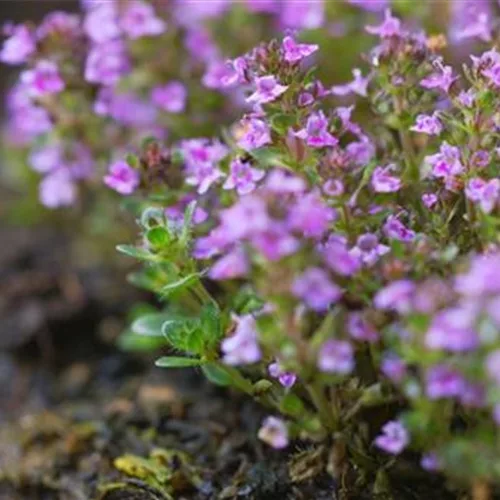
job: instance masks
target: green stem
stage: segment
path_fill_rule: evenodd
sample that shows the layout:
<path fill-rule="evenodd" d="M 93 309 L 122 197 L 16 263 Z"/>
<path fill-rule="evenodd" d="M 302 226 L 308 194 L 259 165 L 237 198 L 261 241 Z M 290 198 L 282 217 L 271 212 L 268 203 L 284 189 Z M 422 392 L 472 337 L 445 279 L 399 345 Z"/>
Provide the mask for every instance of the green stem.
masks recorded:
<path fill-rule="evenodd" d="M 317 384 L 309 383 L 311 384 L 306 384 L 306 388 L 310 396 L 312 401 L 316 408 L 321 421 L 326 430 L 333 432 L 338 428 L 337 420 L 327 399 L 324 394 L 322 387 Z"/>

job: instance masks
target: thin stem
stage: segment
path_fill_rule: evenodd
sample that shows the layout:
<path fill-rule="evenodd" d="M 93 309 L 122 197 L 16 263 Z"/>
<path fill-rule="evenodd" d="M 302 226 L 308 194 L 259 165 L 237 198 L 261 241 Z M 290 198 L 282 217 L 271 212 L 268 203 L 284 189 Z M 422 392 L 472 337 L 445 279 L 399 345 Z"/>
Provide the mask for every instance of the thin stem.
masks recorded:
<path fill-rule="evenodd" d="M 337 422 L 331 407 L 321 387 L 317 384 L 309 383 L 311 384 L 306 384 L 306 388 L 311 398 L 311 399 L 317 410 L 321 421 L 326 430 L 334 432 L 337 428 Z"/>

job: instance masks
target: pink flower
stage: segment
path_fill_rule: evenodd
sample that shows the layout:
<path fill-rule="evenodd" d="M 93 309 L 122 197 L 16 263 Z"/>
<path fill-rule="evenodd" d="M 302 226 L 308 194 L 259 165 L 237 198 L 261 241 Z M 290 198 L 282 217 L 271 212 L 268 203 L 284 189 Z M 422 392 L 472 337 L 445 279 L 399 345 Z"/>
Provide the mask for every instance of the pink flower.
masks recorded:
<path fill-rule="evenodd" d="M 58 93 L 65 89 L 65 84 L 60 75 L 57 66 L 54 62 L 46 60 L 39 60 L 33 69 L 27 70 L 21 73 L 21 80 L 27 87 L 29 94 L 34 97 L 39 97 L 45 95 Z"/>
<path fill-rule="evenodd" d="M 100 2 L 94 4 L 93 8 L 86 14 L 84 21 L 84 30 L 85 32 L 93 42 L 101 44 L 115 39 L 119 37 L 121 32 L 118 22 L 118 15 L 116 5 L 114 2 Z"/>
<path fill-rule="evenodd" d="M 400 221 L 395 216 L 391 215 L 387 219 L 383 227 L 383 230 L 388 239 L 393 239 L 405 242 L 411 242 L 415 237 L 415 232 L 409 229 Z"/>
<path fill-rule="evenodd" d="M 480 205 L 482 211 L 487 214 L 491 213 L 496 206 L 500 198 L 500 180 L 496 178 L 486 181 L 481 178 L 473 178 L 468 183 L 465 189 L 465 193 L 468 199 Z"/>
<path fill-rule="evenodd" d="M 252 245 L 267 259 L 271 261 L 277 261 L 283 257 L 295 253 L 300 247 L 300 241 L 291 234 L 284 224 L 273 220 L 264 231 L 256 232 L 251 238 Z"/>
<path fill-rule="evenodd" d="M 221 349 L 223 353 L 223 362 L 230 365 L 240 365 L 256 363 L 261 359 L 262 355 L 258 342 L 257 333 L 257 327 L 254 317 L 249 315 L 238 317 L 234 317 L 236 324 L 235 332 L 229 337 L 222 341 L 221 345 Z"/>
<path fill-rule="evenodd" d="M 438 199 L 438 198 L 435 194 L 431 193 L 424 193 L 421 198 L 424 205 L 429 209 L 430 209 L 437 203 Z"/>
<path fill-rule="evenodd" d="M 284 371 L 281 366 L 278 362 L 273 362 L 268 367 L 268 372 L 271 377 L 278 379 L 278 380 L 282 386 L 288 389 L 292 387 L 295 383 L 297 379 L 296 373 Z"/>
<path fill-rule="evenodd" d="M 367 90 L 371 77 L 363 77 L 361 72 L 358 68 L 354 68 L 352 72 L 354 78 L 351 82 L 341 85 L 333 86 L 331 90 L 333 94 L 340 96 L 344 96 L 353 93 L 357 94 L 363 97 L 367 97 Z"/>
<path fill-rule="evenodd" d="M 360 341 L 365 341 L 371 343 L 379 341 L 379 334 L 371 324 L 367 322 L 365 318 L 362 313 L 354 312 L 348 315 L 347 329 L 350 336 L 354 339 Z"/>
<path fill-rule="evenodd" d="M 387 193 L 396 192 L 400 189 L 401 185 L 401 180 L 397 177 L 389 174 L 394 170 L 395 166 L 391 164 L 385 167 L 377 167 L 373 172 L 371 179 L 371 185 L 375 192 L 382 193 Z"/>
<path fill-rule="evenodd" d="M 95 46 L 89 53 L 86 62 L 84 78 L 91 83 L 99 83 L 105 85 L 115 85 L 130 69 L 130 62 L 125 44 L 118 40 Z"/>
<path fill-rule="evenodd" d="M 302 29 L 315 29 L 321 27 L 325 21 L 324 0 L 315 1 L 305 0 L 279 0 L 279 4 L 281 8 L 280 17 L 280 21 L 283 27 L 287 28 Z"/>
<path fill-rule="evenodd" d="M 247 194 L 253 191 L 256 187 L 256 183 L 264 177 L 265 171 L 251 167 L 250 163 L 244 162 L 237 158 L 231 162 L 229 175 L 223 186 L 224 189 L 235 189 L 239 195 Z"/>
<path fill-rule="evenodd" d="M 266 76 L 258 77 L 255 79 L 256 91 L 247 98 L 247 102 L 255 104 L 264 104 L 273 101 L 287 90 L 289 87 L 279 84 L 275 76 L 271 75 Z"/>
<path fill-rule="evenodd" d="M 152 36 L 159 35 L 165 32 L 166 28 L 166 23 L 156 16 L 154 9 L 151 4 L 138 0 L 128 0 L 125 5 L 125 9 L 120 19 L 119 26 L 128 37 L 134 40 L 144 36 Z"/>
<path fill-rule="evenodd" d="M 242 247 L 238 247 L 218 260 L 211 268 L 209 274 L 210 278 L 214 280 L 229 280 L 245 276 L 249 272 L 250 266 L 247 257 Z"/>
<path fill-rule="evenodd" d="M 460 150 L 457 146 L 452 146 L 445 141 L 441 144 L 439 153 L 425 157 L 425 161 L 432 167 L 432 173 L 434 177 L 443 178 L 446 180 L 463 172 L 464 168 L 461 162 L 460 155 Z"/>
<path fill-rule="evenodd" d="M 353 349 L 350 343 L 346 341 L 330 339 L 324 342 L 319 351 L 317 365 L 320 371 L 327 373 L 332 373 L 344 375 L 351 373 L 355 366 Z"/>
<path fill-rule="evenodd" d="M 172 113 L 181 113 L 185 108 L 187 94 L 186 87 L 181 82 L 173 81 L 165 85 L 154 87 L 151 93 L 151 101 L 165 111 Z"/>
<path fill-rule="evenodd" d="M 292 286 L 292 291 L 295 296 L 303 301 L 310 308 L 317 311 L 324 311 L 333 303 L 339 300 L 341 296 L 341 290 L 338 286 L 331 282 L 327 274 L 322 269 L 315 267 L 311 267 L 295 279 Z"/>
<path fill-rule="evenodd" d="M 416 118 L 416 124 L 409 129 L 413 131 L 430 135 L 438 135 L 443 131 L 443 127 L 439 119 L 439 112 L 435 112 L 431 115 L 419 114 Z"/>
<path fill-rule="evenodd" d="M 9 37 L 4 41 L 3 46 L 0 52 L 0 61 L 12 65 L 18 65 L 26 62 L 29 57 L 36 51 L 36 44 L 33 36 L 26 26 L 22 25 L 17 25 L 12 29 Z"/>
<path fill-rule="evenodd" d="M 259 148 L 267 144 L 271 143 L 271 132 L 269 127 L 265 121 L 257 118 L 250 117 L 242 121 L 243 129 L 243 134 L 238 141 L 238 146 L 247 151 Z"/>
<path fill-rule="evenodd" d="M 282 48 L 284 56 L 285 61 L 293 63 L 300 61 L 304 58 L 307 57 L 317 51 L 319 47 L 315 44 L 307 44 L 297 43 L 294 38 L 290 36 L 286 36 L 283 40 L 282 44 Z"/>
<path fill-rule="evenodd" d="M 447 93 L 448 93 L 452 83 L 456 81 L 458 77 L 453 76 L 453 68 L 450 66 L 444 66 L 440 63 L 438 63 L 436 71 L 425 78 L 421 80 L 420 85 L 425 88 L 430 89 L 440 89 Z"/>
<path fill-rule="evenodd" d="M 289 442 L 287 426 L 283 420 L 277 417 L 269 416 L 264 421 L 258 433 L 258 438 L 275 449 L 282 449 L 287 447 Z"/>
<path fill-rule="evenodd" d="M 72 205 L 76 200 L 77 195 L 75 186 L 68 171 L 64 169 L 60 169 L 46 176 L 39 185 L 39 196 L 42 204 L 49 208 L 57 208 Z"/>
<path fill-rule="evenodd" d="M 376 26 L 366 26 L 365 29 L 369 34 L 377 35 L 382 38 L 390 38 L 396 36 L 400 36 L 404 33 L 401 29 L 401 23 L 399 19 L 392 16 L 390 9 L 385 9 L 384 20 L 380 25 Z"/>
<path fill-rule="evenodd" d="M 382 434 L 377 437 L 374 442 L 376 446 L 386 452 L 394 455 L 398 455 L 406 448 L 410 441 L 408 432 L 401 422 L 395 421 L 388 421 L 382 428 Z"/>
<path fill-rule="evenodd" d="M 139 172 L 131 167 L 124 161 L 119 161 L 110 165 L 108 173 L 104 178 L 105 184 L 112 189 L 123 195 L 129 195 L 133 193 L 139 185 L 140 181 L 140 177 Z"/>
<path fill-rule="evenodd" d="M 328 132 L 328 128 L 329 124 L 323 112 L 321 111 L 311 114 L 308 118 L 306 127 L 294 133 L 296 136 L 305 141 L 310 146 L 316 148 L 320 148 L 328 146 L 334 146 L 339 142 L 336 138 Z"/>
<path fill-rule="evenodd" d="M 335 220 L 337 214 L 335 209 L 329 207 L 314 193 L 310 193 L 298 199 L 294 206 L 290 208 L 289 214 L 287 220 L 289 227 L 295 230 L 302 232 L 305 236 L 313 238 L 320 238 L 328 228 L 331 221 Z"/>
<path fill-rule="evenodd" d="M 389 284 L 378 292 L 377 293 L 374 298 L 374 304 L 377 309 L 388 310 L 392 310 L 401 314 L 405 314 L 411 311 L 412 305 L 412 299 L 415 289 L 415 284 L 408 280 L 399 280 Z"/>

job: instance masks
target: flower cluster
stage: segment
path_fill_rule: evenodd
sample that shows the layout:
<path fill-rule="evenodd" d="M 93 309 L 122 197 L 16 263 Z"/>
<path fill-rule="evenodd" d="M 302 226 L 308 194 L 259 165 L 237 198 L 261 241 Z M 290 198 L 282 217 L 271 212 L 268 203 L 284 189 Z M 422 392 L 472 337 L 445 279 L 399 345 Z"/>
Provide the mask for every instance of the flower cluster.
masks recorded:
<path fill-rule="evenodd" d="M 257 435 L 275 449 L 286 448 L 296 437 L 327 443 L 342 463 L 333 467 L 345 483 L 353 480 L 349 470 L 366 468 L 371 454 L 401 455 L 410 447 L 419 452 L 424 469 L 442 471 L 463 484 L 499 483 L 497 442 L 500 435 L 500 284 L 500 172 L 498 167 L 500 55 L 494 48 L 472 57 L 461 72 L 442 58 L 443 40 L 414 31 L 386 8 L 386 1 L 349 1 L 380 19 L 365 30 L 378 41 L 348 84 L 319 80 L 311 62 L 321 56 L 321 45 L 292 32 L 227 59 L 211 39 L 203 21 L 222 19 L 233 6 L 231 2 L 175 3 L 173 9 L 156 10 L 144 2 L 89 2 L 83 20 L 64 16 L 44 21 L 42 34 L 61 34 L 89 45 L 75 74 L 75 68 L 38 54 L 40 41 L 23 26 L 14 28 L 1 54 L 7 63 L 30 61 L 9 101 L 13 130 L 23 130 L 19 138 L 44 136 L 43 144 L 30 153 L 31 166 L 46 176 L 41 185 L 41 198 L 48 207 L 71 203 L 75 196 L 74 180 L 90 177 L 96 154 L 111 162 L 103 183 L 122 195 L 135 196 L 139 203 L 140 244 L 119 246 L 120 251 L 147 263 L 132 281 L 168 299 L 163 312 L 139 320 L 138 334 L 162 335 L 178 355 L 160 358 L 157 364 L 166 367 L 197 366 L 214 383 L 235 386 L 271 410 Z M 243 8 L 278 21 L 281 28 L 320 28 L 327 13 L 322 2 L 247 1 Z M 488 43 L 495 27 L 483 9 L 466 16 L 465 1 L 452 12 L 457 19 L 452 38 L 458 42 L 474 37 Z M 159 41 L 173 44 L 180 36 L 191 59 L 177 68 L 162 69 L 163 60 L 156 48 Z M 67 109 L 80 110 L 82 105 L 104 137 L 82 126 Z M 218 100 L 215 109 L 198 102 L 200 89 Z M 104 154 L 102 139 L 114 138 L 112 155 Z M 140 147 L 133 142 L 146 131 L 155 134 Z M 191 128 L 174 128 L 186 118 Z M 189 88 L 180 75 L 190 74 Z"/>

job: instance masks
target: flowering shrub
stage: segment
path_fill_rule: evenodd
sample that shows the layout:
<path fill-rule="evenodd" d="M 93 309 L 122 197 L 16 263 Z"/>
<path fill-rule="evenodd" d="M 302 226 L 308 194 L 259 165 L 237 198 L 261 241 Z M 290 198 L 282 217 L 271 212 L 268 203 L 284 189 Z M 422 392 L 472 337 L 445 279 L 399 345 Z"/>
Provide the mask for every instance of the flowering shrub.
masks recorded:
<path fill-rule="evenodd" d="M 197 367 L 214 383 L 235 387 L 262 403 L 271 412 L 257 435 L 270 446 L 281 449 L 297 438 L 329 443 L 328 471 L 345 479 L 353 468 L 375 475 L 393 463 L 376 454 L 398 455 L 410 448 L 421 453 L 421 467 L 442 472 L 463 485 L 472 485 L 476 498 L 488 498 L 488 485 L 500 483 L 498 446 L 500 418 L 500 290 L 498 128 L 500 54 L 494 48 L 474 57 L 459 72 L 439 55 L 447 40 L 411 30 L 388 10 L 365 30 L 378 41 L 365 58 L 365 69 L 354 69 L 351 83 L 330 85 L 320 81 L 310 61 L 321 56 L 321 44 L 307 43 L 290 31 L 226 62 L 201 26 L 206 16 L 229 16 L 229 2 L 211 2 L 195 8 L 179 1 L 171 11 L 142 2 L 89 2 L 83 20 L 60 12 L 49 16 L 34 33 L 23 25 L 11 28 L 0 58 L 13 65 L 30 60 L 10 98 L 10 139 L 29 147 L 40 137 L 30 155 L 31 165 L 44 176 L 39 188 L 42 202 L 50 208 L 74 203 L 77 181 L 90 179 L 96 159 L 110 163 L 103 183 L 120 194 L 135 197 L 140 235 L 136 245 L 120 245 L 118 250 L 143 262 L 143 268 L 131 276 L 132 282 L 158 294 L 165 304 L 163 311 L 139 318 L 131 327 L 137 334 L 165 338 L 175 355 L 159 358 L 158 367 Z M 248 2 L 245 9 L 264 11 L 282 27 L 317 28 L 323 24 L 323 3 Z M 487 43 L 492 37 L 491 15 L 480 9 L 453 24 L 451 41 L 475 36 Z M 387 2 L 349 2 L 380 12 Z M 344 102 L 348 95 L 358 95 L 360 111 Z M 264 21 L 255 19 L 254 35 Z"/>

